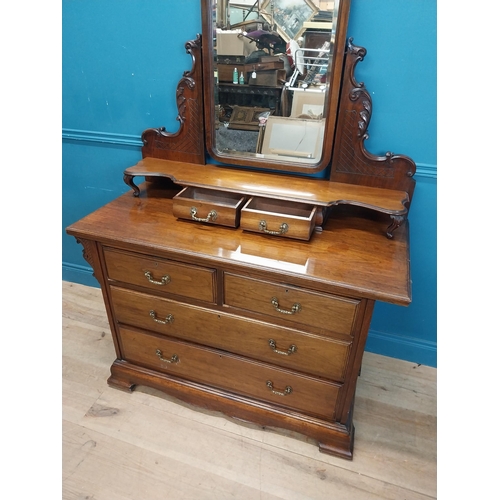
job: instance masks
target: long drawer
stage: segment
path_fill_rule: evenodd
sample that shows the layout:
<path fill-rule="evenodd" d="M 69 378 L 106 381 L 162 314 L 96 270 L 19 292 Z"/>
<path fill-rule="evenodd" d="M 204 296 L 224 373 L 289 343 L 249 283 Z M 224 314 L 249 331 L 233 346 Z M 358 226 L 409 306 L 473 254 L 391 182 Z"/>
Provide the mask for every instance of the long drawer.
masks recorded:
<path fill-rule="evenodd" d="M 351 334 L 360 301 L 356 300 L 324 294 L 285 285 L 224 273 L 224 301 L 226 305 L 262 314 L 272 317 L 302 325 L 311 326 L 321 329 L 325 335 L 334 332 L 345 334 Z"/>
<path fill-rule="evenodd" d="M 167 339 L 160 336 L 122 327 L 120 333 L 123 356 L 125 360 L 148 368 L 196 382 L 283 406 L 308 414 L 330 420 L 334 419 L 336 402 L 339 393 L 340 385 L 295 373 L 288 370 L 256 362 L 221 351 L 201 347 L 185 342 Z"/>
<path fill-rule="evenodd" d="M 183 339 L 250 357 L 284 367 L 338 381 L 344 380 L 352 342 L 345 342 L 313 335 L 289 328 L 285 328 L 259 321 L 253 321 L 230 314 L 185 304 L 172 300 L 161 298 L 138 292 L 111 286 L 111 295 L 115 316 L 119 323 L 152 331 L 171 337 Z"/>
<path fill-rule="evenodd" d="M 215 290 L 215 280 L 216 272 L 212 269 L 178 263 L 165 259 L 157 259 L 111 249 L 105 247 L 104 252 L 108 276 L 111 280 L 115 280 L 188 298 L 214 303 L 216 299 Z"/>

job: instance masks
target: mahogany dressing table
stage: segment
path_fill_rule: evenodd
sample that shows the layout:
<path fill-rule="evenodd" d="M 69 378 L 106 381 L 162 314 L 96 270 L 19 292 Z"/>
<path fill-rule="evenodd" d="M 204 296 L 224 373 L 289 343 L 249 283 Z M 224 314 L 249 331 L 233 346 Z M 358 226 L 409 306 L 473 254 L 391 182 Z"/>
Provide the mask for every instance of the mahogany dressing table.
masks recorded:
<path fill-rule="evenodd" d="M 214 152 L 213 109 L 206 69 L 213 57 L 198 38 L 185 44 L 194 65 L 181 79 L 177 89 L 180 129 L 171 135 L 162 128 L 145 130 L 142 161 L 124 171 L 124 180 L 133 189 L 66 229 L 83 247 L 83 253 L 102 289 L 116 352 L 108 384 L 131 392 L 137 384 L 153 387 L 189 403 L 263 426 L 293 430 L 316 440 L 321 451 L 349 459 L 353 456 L 355 391 L 375 300 L 406 306 L 411 302 L 408 213 L 414 188 L 415 163 L 406 156 L 389 153 L 382 157 L 372 155 L 363 147 L 371 112 L 371 99 L 364 86 L 354 79 L 355 66 L 365 55 L 365 49 L 344 43 L 349 1 L 342 1 L 335 41 L 337 70 L 329 85 L 338 84 L 338 101 L 331 91 L 328 107 L 333 124 L 326 123 L 325 142 L 329 179 L 301 176 L 301 165 L 276 165 L 273 161 L 235 157 L 230 166 L 205 164 L 205 151 Z M 256 210 L 238 210 L 254 198 L 271 218 L 270 207 L 301 207 L 297 212 L 287 210 L 287 230 L 276 224 L 260 225 L 262 213 L 253 221 Z M 207 215 L 207 202 L 199 198 L 204 192 L 219 198 L 220 213 L 216 217 Z M 192 194 L 191 217 L 183 215 L 180 193 Z M 293 231 L 296 220 L 309 220 L 309 230 L 296 236 Z M 224 223 L 226 207 L 237 212 L 237 218 Z M 312 207 L 310 218 L 302 217 L 303 207 Z M 247 165 L 264 167 L 269 164 L 277 168 L 248 169 Z M 204 40 L 212 27 L 204 23 Z M 212 4 L 202 1 L 203 14 Z M 255 229 L 243 225 L 257 222 Z"/>

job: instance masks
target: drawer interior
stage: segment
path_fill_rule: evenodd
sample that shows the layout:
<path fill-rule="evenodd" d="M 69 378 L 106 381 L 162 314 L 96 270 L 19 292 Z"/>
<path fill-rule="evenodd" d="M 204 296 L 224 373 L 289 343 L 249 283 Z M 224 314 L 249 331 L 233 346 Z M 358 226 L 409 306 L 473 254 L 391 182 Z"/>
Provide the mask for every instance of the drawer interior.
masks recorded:
<path fill-rule="evenodd" d="M 173 200 L 183 198 L 183 199 L 201 201 L 231 208 L 237 208 L 245 199 L 240 193 L 233 193 L 194 187 L 185 187 Z"/>
<path fill-rule="evenodd" d="M 253 197 L 248 201 L 243 210 L 248 211 L 272 213 L 278 215 L 283 215 L 288 217 L 299 218 L 310 220 L 312 218 L 315 206 L 307 204 L 286 201 L 255 197 Z"/>

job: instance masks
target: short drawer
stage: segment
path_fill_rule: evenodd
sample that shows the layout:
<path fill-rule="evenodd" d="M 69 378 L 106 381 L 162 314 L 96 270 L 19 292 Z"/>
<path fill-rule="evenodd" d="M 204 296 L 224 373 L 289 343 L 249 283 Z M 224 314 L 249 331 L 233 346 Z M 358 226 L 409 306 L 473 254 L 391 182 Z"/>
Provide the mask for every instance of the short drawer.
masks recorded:
<path fill-rule="evenodd" d="M 192 187 L 186 187 L 178 194 L 173 199 L 173 215 L 178 218 L 219 225 L 233 227 L 239 227 L 241 210 L 246 198 L 240 194 Z"/>
<path fill-rule="evenodd" d="M 216 270 L 182 264 L 164 259 L 159 259 L 137 255 L 108 248 L 104 248 L 104 252 L 107 271 L 109 279 L 131 284 L 184 297 L 196 299 L 212 303 L 216 301 L 215 286 Z"/>
<path fill-rule="evenodd" d="M 276 236 L 304 240 L 309 240 L 315 225 L 317 207 L 312 205 L 255 197 L 248 200 L 241 212 L 241 228 L 245 230 Z"/>
<path fill-rule="evenodd" d="M 291 371 L 256 362 L 221 351 L 201 347 L 185 342 L 167 339 L 160 336 L 122 327 L 120 333 L 123 358 L 127 361 L 164 373 L 260 400 L 287 407 L 298 411 L 330 420 L 334 418 L 336 402 L 341 385 L 298 374 Z"/>
<path fill-rule="evenodd" d="M 360 301 L 311 291 L 298 288 L 225 273 L 224 278 L 224 301 L 226 305 L 262 314 L 292 323 L 296 326 L 301 325 L 313 326 L 322 330 L 322 334 L 328 335 L 332 332 L 347 334 L 352 334 L 353 326 Z"/>
<path fill-rule="evenodd" d="M 301 372 L 337 381 L 344 380 L 352 343 L 326 338 L 291 329 L 215 311 L 112 286 L 111 295 L 115 316 L 118 322 L 123 325 L 128 325 L 173 337 L 220 349 Z"/>

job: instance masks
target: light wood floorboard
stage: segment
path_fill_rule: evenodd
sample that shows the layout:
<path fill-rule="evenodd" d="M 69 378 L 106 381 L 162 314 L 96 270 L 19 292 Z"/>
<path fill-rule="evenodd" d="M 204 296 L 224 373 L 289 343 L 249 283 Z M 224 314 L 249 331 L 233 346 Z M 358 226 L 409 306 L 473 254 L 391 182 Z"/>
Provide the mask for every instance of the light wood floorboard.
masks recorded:
<path fill-rule="evenodd" d="M 420 500 L 436 498 L 436 369 L 365 352 L 357 393 L 354 416 L 356 435 L 353 462 L 320 453 L 315 442 L 297 434 L 275 429 L 267 429 L 227 418 L 218 413 L 196 409 L 153 389 L 139 387 L 131 394 L 108 387 L 106 382 L 115 354 L 100 289 L 63 281 L 62 331 L 63 335 L 62 423 L 62 488 L 64 500 L 128 500 L 185 499 L 208 500 L 237 499 L 286 500 L 361 499 Z"/>

